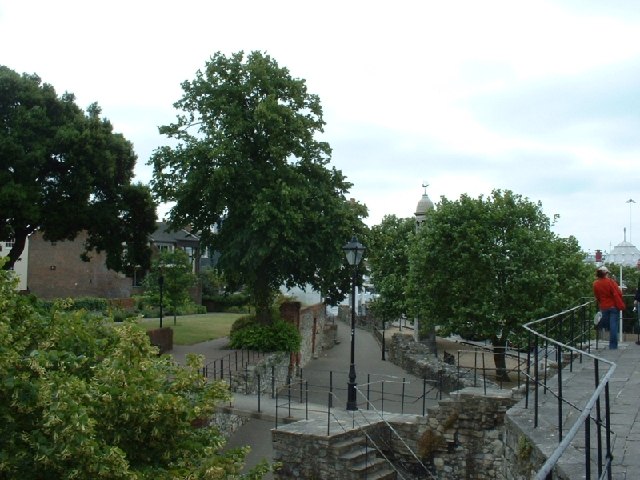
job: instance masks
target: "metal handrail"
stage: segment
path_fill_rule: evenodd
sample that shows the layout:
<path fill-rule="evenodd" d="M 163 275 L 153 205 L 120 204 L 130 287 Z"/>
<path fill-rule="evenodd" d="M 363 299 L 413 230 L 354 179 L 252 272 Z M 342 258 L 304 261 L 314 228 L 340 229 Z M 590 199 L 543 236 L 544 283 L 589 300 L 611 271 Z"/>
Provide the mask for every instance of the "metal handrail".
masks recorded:
<path fill-rule="evenodd" d="M 557 464 L 564 453 L 574 440 L 579 430 L 583 424 L 587 425 L 586 429 L 589 431 L 588 423 L 592 420 L 591 414 L 594 408 L 598 406 L 597 417 L 597 423 L 600 418 L 599 405 L 600 397 L 604 392 L 607 411 L 605 422 L 607 438 L 607 462 L 605 466 L 605 472 L 600 474 L 608 473 L 611 478 L 610 461 L 611 457 L 609 437 L 610 433 L 608 413 L 609 398 L 608 385 L 616 367 L 615 363 L 584 350 L 562 342 L 551 337 L 548 333 L 548 324 L 559 317 L 569 314 L 573 315 L 580 310 L 584 311 L 594 303 L 590 301 L 559 313 L 527 323 L 523 327 L 534 336 L 542 340 L 547 344 L 554 345 L 558 353 L 558 371 L 561 376 L 562 369 L 562 351 L 565 350 L 577 355 L 593 359 L 597 368 L 598 362 L 603 362 L 610 367 L 601 380 L 597 379 L 598 383 L 578 417 L 566 435 L 562 436 L 562 425 L 558 425 L 560 442 L 554 451 L 547 459 L 536 475 L 536 479 L 543 480 L 551 478 L 553 469 Z M 585 448 L 585 468 L 587 472 L 590 470 L 588 444 Z M 559 409 L 561 409 L 562 401 L 561 379 L 559 379 Z M 537 416 L 537 387 L 540 383 L 538 378 L 534 378 L 536 386 L 536 408 L 535 415 Z M 545 333 L 539 332 L 541 326 Z M 545 379 L 544 387 L 548 388 Z M 537 377 L 537 369 L 533 377 Z"/>

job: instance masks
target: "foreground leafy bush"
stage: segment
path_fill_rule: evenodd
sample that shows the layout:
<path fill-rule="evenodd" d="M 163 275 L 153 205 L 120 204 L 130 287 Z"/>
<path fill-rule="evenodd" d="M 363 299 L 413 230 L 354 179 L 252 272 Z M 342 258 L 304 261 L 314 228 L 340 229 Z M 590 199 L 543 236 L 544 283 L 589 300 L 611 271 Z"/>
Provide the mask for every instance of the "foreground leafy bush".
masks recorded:
<path fill-rule="evenodd" d="M 218 382 L 207 382 L 199 373 L 203 358 L 190 356 L 187 367 L 178 366 L 170 357 L 157 355 L 157 350 L 150 345 L 146 333 L 132 323 L 125 323 L 117 327 L 83 311 L 66 311 L 56 304 L 48 315 L 39 314 L 27 299 L 16 294 L 6 272 L 0 269 L 0 398 L 7 400 L 0 403 L 0 478 L 40 479 L 46 478 L 111 479 L 168 479 L 260 478 L 269 468 L 263 464 L 245 478 L 239 474 L 246 451 L 242 449 L 222 453 L 224 440 L 215 428 L 206 425 L 217 404 L 228 397 L 226 386 Z"/>
<path fill-rule="evenodd" d="M 291 324 L 279 319 L 268 325 L 257 323 L 254 317 L 243 317 L 234 323 L 230 333 L 230 346 L 233 348 L 241 348 L 266 352 L 280 351 L 287 352 L 298 352 L 301 341 L 301 337 L 295 325 Z"/>

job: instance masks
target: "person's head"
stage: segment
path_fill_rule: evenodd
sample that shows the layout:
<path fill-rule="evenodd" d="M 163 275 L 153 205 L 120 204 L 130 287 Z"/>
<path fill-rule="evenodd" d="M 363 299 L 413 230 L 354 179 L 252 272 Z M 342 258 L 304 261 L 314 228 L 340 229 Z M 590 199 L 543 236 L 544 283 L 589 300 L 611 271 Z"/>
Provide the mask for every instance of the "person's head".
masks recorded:
<path fill-rule="evenodd" d="M 603 265 L 597 268 L 596 273 L 597 278 L 604 278 L 608 275 L 609 271 L 607 267 Z"/>

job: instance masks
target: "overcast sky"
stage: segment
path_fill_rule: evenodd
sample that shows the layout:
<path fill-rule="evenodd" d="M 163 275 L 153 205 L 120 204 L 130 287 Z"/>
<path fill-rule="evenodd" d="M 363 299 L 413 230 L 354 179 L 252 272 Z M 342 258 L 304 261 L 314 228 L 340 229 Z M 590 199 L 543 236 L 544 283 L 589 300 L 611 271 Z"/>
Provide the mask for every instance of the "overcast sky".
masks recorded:
<path fill-rule="evenodd" d="M 625 238 L 640 246 L 640 2 L 611 0 L 519 1 L 278 1 L 142 1 L 0 0 L 0 63 L 20 73 L 36 73 L 60 93 L 73 92 L 81 108 L 97 101 L 116 130 L 133 142 L 138 156 L 137 179 L 147 184 L 152 174 L 146 163 L 154 149 L 166 142 L 156 129 L 175 120 L 172 104 L 181 96 L 180 82 L 193 78 L 215 52 L 264 50 L 296 77 L 306 79 L 309 91 L 320 96 L 327 125 L 322 139 L 329 142 L 333 150 L 332 165 L 341 170 L 354 185 L 349 196 L 369 206 L 369 225 L 378 224 L 384 215 L 412 216 L 426 181 L 430 198 L 437 203 L 442 195 L 452 200 L 465 193 L 475 197 L 488 194 L 495 188 L 511 190 L 541 204 L 548 217 L 560 216 L 553 228 L 560 236 L 575 235 L 585 251 L 609 250 Z"/>

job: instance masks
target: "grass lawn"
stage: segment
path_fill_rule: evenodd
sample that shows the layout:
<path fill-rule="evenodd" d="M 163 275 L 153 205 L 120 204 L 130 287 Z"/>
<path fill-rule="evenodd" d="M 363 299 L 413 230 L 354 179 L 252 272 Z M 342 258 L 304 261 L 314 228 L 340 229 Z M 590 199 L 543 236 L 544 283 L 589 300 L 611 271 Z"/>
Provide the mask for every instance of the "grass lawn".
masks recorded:
<path fill-rule="evenodd" d="M 163 317 L 163 327 L 171 327 L 174 332 L 173 340 L 174 344 L 183 345 L 190 345 L 214 339 L 228 336 L 232 325 L 236 319 L 246 314 L 222 313 L 208 313 L 204 314 L 178 316 L 174 325 L 173 316 L 169 316 Z M 140 325 L 144 326 L 147 330 L 154 329 L 159 327 L 159 318 L 144 318 L 137 321 Z"/>

